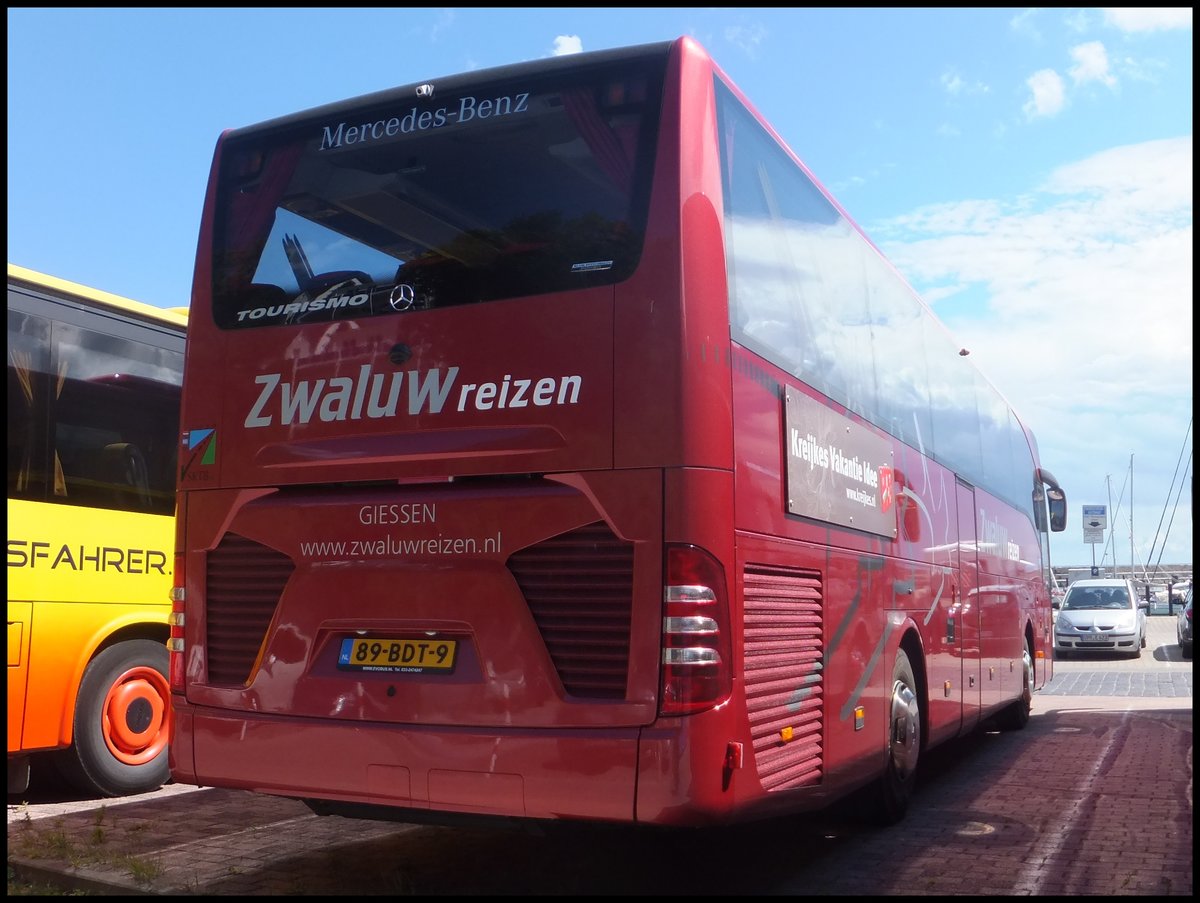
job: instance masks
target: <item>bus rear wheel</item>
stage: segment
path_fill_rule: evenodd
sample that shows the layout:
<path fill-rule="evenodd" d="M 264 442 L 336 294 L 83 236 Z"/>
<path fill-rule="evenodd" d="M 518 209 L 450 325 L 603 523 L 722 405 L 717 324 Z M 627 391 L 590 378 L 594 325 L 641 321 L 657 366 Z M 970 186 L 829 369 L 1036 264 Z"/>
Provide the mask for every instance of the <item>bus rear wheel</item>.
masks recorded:
<path fill-rule="evenodd" d="M 882 825 L 896 824 L 905 816 L 916 782 L 917 770 L 922 744 L 920 699 L 913 669 L 906 652 L 901 648 L 897 653 L 893 674 L 893 682 L 888 704 L 888 749 L 885 770 L 873 788 L 873 820 Z"/>
<path fill-rule="evenodd" d="M 54 753 L 54 763 L 61 774 L 77 791 L 113 797 L 153 791 L 169 780 L 168 750 L 170 695 L 168 680 L 168 653 L 164 643 L 141 639 L 118 643 L 100 652 L 88 665 L 80 685 L 74 713 L 72 746 Z"/>

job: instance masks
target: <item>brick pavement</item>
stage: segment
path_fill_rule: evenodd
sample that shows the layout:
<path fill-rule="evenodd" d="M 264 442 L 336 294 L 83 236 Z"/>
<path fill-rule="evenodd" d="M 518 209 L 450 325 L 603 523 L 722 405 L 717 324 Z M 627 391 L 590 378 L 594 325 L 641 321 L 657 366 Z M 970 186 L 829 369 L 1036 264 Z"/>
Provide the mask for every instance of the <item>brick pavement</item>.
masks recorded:
<path fill-rule="evenodd" d="M 1179 699 L 1192 699 L 1192 673 L 1179 671 L 1164 673 L 1160 672 L 1132 671 L 1116 672 L 1096 670 L 1066 672 L 1060 669 L 1042 691 L 1045 696 L 1098 696 Z"/>
<path fill-rule="evenodd" d="M 450 828 L 317 817 L 296 801 L 223 789 L 197 790 L 42 817 L 9 809 L 9 865 L 23 876 L 101 894 L 164 895 L 665 894 L 977 895 L 1193 895 L 1191 663 L 1156 661 L 1115 669 L 1088 662 L 1070 662 L 1036 698 L 1029 726 L 1020 733 L 979 732 L 927 754 L 913 809 L 904 823 L 876 830 L 855 821 L 851 804 L 814 816 L 683 835 L 581 828 L 546 833 Z"/>

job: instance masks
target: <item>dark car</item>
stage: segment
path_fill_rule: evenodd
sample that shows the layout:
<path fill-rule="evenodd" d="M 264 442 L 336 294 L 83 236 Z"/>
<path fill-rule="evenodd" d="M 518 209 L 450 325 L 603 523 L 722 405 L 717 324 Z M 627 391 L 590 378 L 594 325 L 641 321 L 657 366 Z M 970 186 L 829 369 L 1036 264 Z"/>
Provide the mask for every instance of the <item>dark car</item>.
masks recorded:
<path fill-rule="evenodd" d="M 1182 658 L 1192 659 L 1193 639 L 1192 591 L 1189 587 L 1184 600 L 1183 608 L 1177 616 L 1177 636 Z"/>

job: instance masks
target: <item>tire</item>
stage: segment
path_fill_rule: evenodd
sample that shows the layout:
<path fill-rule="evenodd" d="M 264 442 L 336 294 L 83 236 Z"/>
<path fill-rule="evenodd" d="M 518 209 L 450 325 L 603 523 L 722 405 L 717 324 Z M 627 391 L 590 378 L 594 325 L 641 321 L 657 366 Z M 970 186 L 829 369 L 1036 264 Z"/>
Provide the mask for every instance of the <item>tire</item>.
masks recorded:
<path fill-rule="evenodd" d="M 17 756 L 10 756 L 8 760 L 8 792 L 10 796 L 24 793 L 29 789 L 31 772 L 31 763 L 29 755 L 21 755 Z"/>
<path fill-rule="evenodd" d="M 916 784 L 917 770 L 923 741 L 921 733 L 921 703 L 913 670 L 906 652 L 900 648 L 896 655 L 892 686 L 888 702 L 887 760 L 884 772 L 876 782 L 872 790 L 872 820 L 881 825 L 892 825 L 902 820 L 906 813 Z"/>
<path fill-rule="evenodd" d="M 1181 643 L 1180 645 L 1181 653 L 1181 657 L 1185 659 L 1193 659 L 1193 650 L 1192 643 L 1189 642 L 1185 644 Z"/>
<path fill-rule="evenodd" d="M 72 747 L 53 753 L 54 763 L 60 774 L 78 791 L 110 797 L 153 791 L 169 780 L 167 748 L 170 721 L 169 658 L 165 643 L 141 639 L 118 643 L 101 651 L 87 666 L 79 688 L 74 714 Z"/>
<path fill-rule="evenodd" d="M 996 726 L 1005 731 L 1023 730 L 1028 723 L 1031 715 L 1033 686 L 1034 680 L 1034 667 L 1032 655 L 1028 642 L 1026 642 L 1022 659 L 1023 688 L 1019 697 L 996 716 L 995 721 Z"/>

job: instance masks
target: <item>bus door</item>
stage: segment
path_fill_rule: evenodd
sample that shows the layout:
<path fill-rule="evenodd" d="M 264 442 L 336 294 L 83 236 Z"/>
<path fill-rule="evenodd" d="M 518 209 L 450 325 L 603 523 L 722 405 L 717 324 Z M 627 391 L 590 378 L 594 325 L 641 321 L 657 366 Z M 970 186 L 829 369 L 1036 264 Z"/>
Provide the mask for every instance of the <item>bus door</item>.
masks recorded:
<path fill-rule="evenodd" d="M 33 603 L 9 600 L 7 604 L 8 617 L 8 749 L 11 754 L 24 748 L 22 741 L 24 721 L 25 699 L 28 675 L 30 636 L 33 618 Z M 13 522 L 11 515 L 8 522 Z"/>
<path fill-rule="evenodd" d="M 968 484 L 956 478 L 958 533 L 958 567 L 952 616 L 953 626 L 958 638 L 961 666 L 961 682 L 963 707 L 962 732 L 966 733 L 976 726 L 979 720 L 981 707 L 981 608 L 978 595 L 979 583 L 979 572 L 974 488 Z"/>

